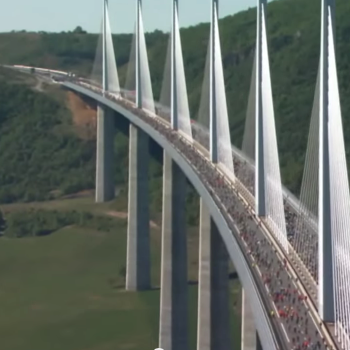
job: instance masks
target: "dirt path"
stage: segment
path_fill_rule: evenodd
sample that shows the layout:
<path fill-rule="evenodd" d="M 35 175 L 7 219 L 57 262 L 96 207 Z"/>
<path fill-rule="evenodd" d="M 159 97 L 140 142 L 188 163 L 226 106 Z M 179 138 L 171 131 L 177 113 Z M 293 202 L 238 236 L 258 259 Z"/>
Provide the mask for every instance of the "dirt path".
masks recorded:
<path fill-rule="evenodd" d="M 71 110 L 73 117 L 73 122 L 76 128 L 79 137 L 90 140 L 95 138 L 96 130 L 96 110 L 93 109 L 80 98 L 73 93 L 68 91 L 67 96 L 67 107 Z"/>

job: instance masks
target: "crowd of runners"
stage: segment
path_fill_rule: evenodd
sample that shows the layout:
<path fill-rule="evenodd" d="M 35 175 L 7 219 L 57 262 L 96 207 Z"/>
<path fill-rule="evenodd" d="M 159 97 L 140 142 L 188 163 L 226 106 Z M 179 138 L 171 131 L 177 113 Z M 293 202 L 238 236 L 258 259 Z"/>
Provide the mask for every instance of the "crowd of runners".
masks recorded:
<path fill-rule="evenodd" d="M 172 143 L 181 154 L 188 160 L 210 192 L 214 195 L 213 198 L 218 198 L 217 204 L 246 253 L 255 274 L 259 274 L 262 282 L 261 288 L 265 288 L 269 297 L 268 306 L 273 323 L 277 323 L 290 350 L 319 349 L 331 349 L 319 332 L 315 321 L 311 318 L 308 306 L 306 302 L 307 296 L 300 293 L 294 281 L 289 274 L 286 260 L 282 260 L 277 255 L 275 249 L 266 238 L 259 226 L 237 195 L 233 194 L 233 187 L 217 169 L 192 145 L 179 134 L 143 110 L 135 108 L 133 104 L 112 94 L 106 94 L 109 99 L 114 100 L 150 125 Z M 296 228 L 296 215 L 288 208 L 286 218 L 289 231 Z M 243 183 L 253 188 L 254 180 L 250 174 L 250 179 L 242 179 Z M 247 172 L 239 170 L 242 164 L 235 160 L 236 172 L 242 175 Z M 101 88 L 88 86 L 85 82 L 81 84 L 101 94 Z M 239 229 L 237 233 L 236 226 Z"/>

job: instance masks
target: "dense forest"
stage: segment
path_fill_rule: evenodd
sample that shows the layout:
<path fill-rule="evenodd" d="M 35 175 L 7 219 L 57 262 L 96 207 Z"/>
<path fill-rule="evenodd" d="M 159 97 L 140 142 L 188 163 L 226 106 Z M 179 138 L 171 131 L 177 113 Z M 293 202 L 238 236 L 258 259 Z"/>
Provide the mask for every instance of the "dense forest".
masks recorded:
<path fill-rule="evenodd" d="M 94 184 L 94 168 L 92 160 L 95 146 L 95 142 L 80 140 L 72 133 L 65 130 L 65 125 L 71 123 L 67 108 L 49 95 L 33 91 L 25 86 L 5 81 L 0 75 L 0 196 L 0 203 L 8 203 L 21 200 L 28 201 L 49 199 L 53 197 L 52 190 L 59 190 L 61 194 L 70 193 L 85 188 L 92 188 Z"/>
<path fill-rule="evenodd" d="M 94 187 L 94 167 L 95 147 L 94 140 L 82 140 L 69 131 L 70 113 L 66 106 L 50 95 L 35 92 L 26 87 L 15 85 L 0 76 L 0 202 L 27 201 L 43 199 L 49 199 L 56 190 L 63 194 Z M 294 193 L 299 191 L 319 58 L 320 26 L 320 0 L 280 0 L 269 3 L 267 22 L 271 69 L 280 157 L 283 181 Z M 21 32 L 0 34 L 0 56 L 2 64 L 25 64 L 73 71 L 88 76 L 92 69 L 98 38 L 97 34 L 88 34 L 81 29 L 70 32 L 52 33 L 33 33 Z M 219 20 L 232 143 L 241 146 L 252 68 L 255 42 L 256 20 L 255 8 Z M 196 118 L 200 97 L 210 24 L 200 24 L 189 28 L 181 29 L 181 35 L 190 106 L 192 117 Z M 350 1 L 338 0 L 337 5 L 336 25 L 337 29 L 337 60 L 345 136 L 348 154 L 350 142 L 350 101 L 345 97 L 349 95 L 350 69 Z M 151 74 L 155 98 L 159 96 L 162 82 L 168 35 L 159 30 L 146 35 Z M 123 84 L 129 58 L 132 36 L 123 34 L 113 36 L 120 79 Z M 118 158 L 116 181 L 125 183 L 126 175 L 124 166 L 127 162 L 127 141 L 121 137 L 116 139 Z M 159 188 L 160 167 L 152 164 L 152 187 L 155 193 Z M 159 190 L 154 200 L 156 208 L 160 203 Z M 195 202 L 191 194 L 190 202 Z"/>
<path fill-rule="evenodd" d="M 29 211 L 26 210 L 9 213 L 6 218 L 6 225 L 5 236 L 11 238 L 33 237 L 38 236 L 45 236 L 54 232 L 66 226 L 75 225 L 79 227 L 89 227 L 89 228 L 107 232 L 111 231 L 114 226 L 113 219 L 108 217 L 94 215 L 88 212 L 71 211 L 37 210 L 33 209 Z"/>

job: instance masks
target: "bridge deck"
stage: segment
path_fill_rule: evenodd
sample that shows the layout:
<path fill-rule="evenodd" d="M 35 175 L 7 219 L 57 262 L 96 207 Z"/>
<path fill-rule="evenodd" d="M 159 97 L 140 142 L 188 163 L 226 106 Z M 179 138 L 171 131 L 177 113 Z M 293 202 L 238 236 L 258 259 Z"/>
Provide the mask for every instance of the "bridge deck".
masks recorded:
<path fill-rule="evenodd" d="M 323 342 L 329 343 L 329 348 L 337 348 L 324 325 L 320 326 L 314 306 L 310 305 L 311 301 L 299 300 L 301 292 L 305 294 L 305 289 L 300 282 L 307 274 L 302 270 L 302 265 L 299 270 L 295 267 L 301 265 L 294 251 L 290 256 L 291 265 L 287 268 L 284 267 L 285 255 L 268 234 L 268 230 L 264 227 L 266 223 L 257 221 L 254 214 L 252 198 L 248 196 L 247 191 L 241 183 L 236 188 L 231 180 L 224 176 L 220 170 L 209 162 L 205 154 L 177 132 L 175 132 L 160 119 L 136 108 L 133 104 L 127 101 L 108 96 L 114 102 L 131 111 L 149 124 L 172 143 L 196 171 L 202 182 L 206 185 L 240 246 L 246 258 L 250 262 L 255 280 L 263 297 L 262 301 L 267 312 L 275 311 L 275 315 L 271 320 L 279 340 L 278 342 L 283 349 L 294 349 L 296 344 L 300 344 L 304 341 L 315 344 L 319 343 L 319 349 L 327 349 Z M 102 95 L 96 87 L 90 87 L 93 92 Z M 74 84 L 65 83 L 68 88 L 74 88 Z M 308 289 L 313 286 L 304 282 Z M 283 317 L 283 312 L 289 316 Z M 89 88 L 84 84 L 85 89 Z"/>

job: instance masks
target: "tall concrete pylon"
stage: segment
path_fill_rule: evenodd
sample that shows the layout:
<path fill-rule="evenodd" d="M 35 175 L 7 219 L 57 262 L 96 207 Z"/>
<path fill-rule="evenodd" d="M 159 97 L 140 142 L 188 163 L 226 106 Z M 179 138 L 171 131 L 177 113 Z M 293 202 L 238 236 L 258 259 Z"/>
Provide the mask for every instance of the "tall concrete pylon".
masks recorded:
<path fill-rule="evenodd" d="M 171 43 L 171 122 L 173 130 L 178 130 L 179 119 L 178 110 L 178 105 L 177 76 L 176 58 L 177 54 L 176 49 L 176 35 L 178 16 L 178 0 L 172 0 L 172 20 Z"/>
<path fill-rule="evenodd" d="M 228 255 L 223 240 L 202 199 L 200 199 L 200 234 L 199 257 L 198 315 L 197 332 L 197 350 L 227 350 L 231 349 L 229 326 L 230 321 L 229 312 L 229 290 L 228 267 Z M 209 92 L 210 156 L 213 163 L 220 163 L 228 168 L 233 175 L 232 153 L 230 155 L 232 167 L 225 160 L 225 147 L 231 144 L 228 129 L 228 119 L 224 86 L 218 23 L 218 0 L 212 0 L 211 7 L 211 21 L 209 51 Z"/>
<path fill-rule="evenodd" d="M 256 115 L 255 128 L 256 129 L 255 136 L 256 137 L 255 144 L 255 188 L 256 212 L 258 216 L 266 216 L 266 188 L 265 184 L 266 178 L 266 174 L 264 154 L 264 136 L 263 118 L 262 95 L 262 53 L 263 17 L 265 17 L 265 12 L 267 1 L 265 0 L 258 0 L 257 9 L 257 24 L 256 59 L 256 65 L 255 69 L 256 75 L 256 102 L 255 111 Z"/>
<path fill-rule="evenodd" d="M 255 116 L 255 193 L 256 216 L 265 217 L 265 221 L 270 228 L 275 237 L 283 247 L 288 254 L 289 245 L 287 235 L 281 178 L 275 120 L 271 78 L 268 48 L 266 24 L 266 16 L 267 0 L 257 0 L 257 30 L 255 71 L 256 75 Z"/>
<path fill-rule="evenodd" d="M 242 287 L 242 306 L 241 341 L 241 350 L 262 350 L 262 347 L 258 333 L 255 326 L 254 317 L 247 295 Z"/>
<path fill-rule="evenodd" d="M 153 94 L 148 59 L 146 44 L 144 33 L 142 14 L 142 0 L 136 0 L 136 19 L 135 48 L 135 53 L 136 57 L 135 62 L 135 77 L 136 81 L 135 85 L 136 91 L 136 106 L 141 109 L 144 109 L 153 114 L 155 113 L 155 110 Z"/>
<path fill-rule="evenodd" d="M 114 112 L 103 105 L 98 105 L 97 114 L 97 135 L 96 168 L 96 181 L 95 198 L 96 202 L 104 202 L 113 199 L 115 194 L 113 170 L 114 146 L 114 137 L 115 133 L 114 120 Z M 103 42 L 102 48 L 103 52 L 102 72 L 103 92 L 108 91 L 108 78 L 109 70 L 108 72 L 107 33 L 107 8 L 108 2 L 107 0 L 103 0 L 103 34 L 102 38 Z"/>
<path fill-rule="evenodd" d="M 142 16 L 141 12 L 142 8 L 142 0 L 136 0 L 136 52 L 135 50 L 136 58 L 136 106 L 141 109 L 142 107 L 142 80 L 141 57 L 141 51 L 140 47 L 141 41 L 141 35 L 143 35 L 143 33 L 141 33 L 141 26 Z"/>
<path fill-rule="evenodd" d="M 108 58 L 107 49 L 107 18 L 108 0 L 103 0 L 104 5 L 103 8 L 103 31 L 102 35 L 103 39 L 102 48 L 102 87 L 103 93 L 107 92 L 108 90 L 108 69 L 107 56 Z"/>
<path fill-rule="evenodd" d="M 164 150 L 163 173 L 163 198 L 162 221 L 161 276 L 160 314 L 159 337 L 159 346 L 167 350 L 188 350 L 188 303 L 187 280 L 187 251 L 186 228 L 186 177 L 178 166 Z M 172 6 L 172 26 L 171 49 L 171 121 L 174 129 L 179 129 L 180 116 L 179 111 L 179 72 L 184 78 L 184 72 L 181 72 L 181 64 L 183 69 L 182 55 L 181 48 L 178 26 L 178 0 L 171 0 Z M 187 91 L 181 91 L 182 95 Z"/>
<path fill-rule="evenodd" d="M 116 95 L 120 96 L 120 87 L 117 67 L 115 55 L 111 28 L 108 11 L 108 0 L 103 0 L 103 9 L 102 32 L 102 62 L 96 57 L 95 62 L 96 65 L 100 65 L 102 63 L 102 85 L 103 93 L 107 92 Z"/>
<path fill-rule="evenodd" d="M 183 135 L 192 140 L 192 133 L 189 108 L 184 67 L 182 49 L 179 27 L 178 0 L 172 0 L 172 20 L 171 43 L 171 122 L 173 130 L 178 130 L 183 133 Z"/>
<path fill-rule="evenodd" d="M 319 87 L 320 91 L 319 126 L 319 208 L 318 215 L 319 219 L 318 274 L 319 278 L 318 289 L 318 302 L 320 317 L 327 322 L 335 322 L 334 297 L 334 288 L 333 277 L 334 267 L 333 244 L 332 239 L 335 234 L 333 231 L 331 202 L 332 196 L 331 176 L 332 176 L 331 162 L 332 154 L 330 154 L 331 139 L 330 118 L 334 118 L 334 113 L 329 109 L 330 87 L 330 75 L 335 73 L 330 71 L 329 58 L 332 48 L 330 46 L 330 36 L 334 37 L 334 0 L 321 0 L 321 35 L 320 58 L 320 82 Z"/>
<path fill-rule="evenodd" d="M 218 21 L 219 0 L 212 0 L 212 6 L 210 34 L 210 49 L 209 58 L 210 62 L 209 83 L 209 114 L 210 136 L 210 145 L 209 143 L 210 156 L 213 163 L 218 163 L 229 177 L 234 178 L 234 172 L 232 154 L 232 149 L 229 124 L 224 77 L 221 49 Z"/>
<path fill-rule="evenodd" d="M 159 330 L 159 346 L 166 350 L 188 350 L 188 303 L 187 280 L 187 251 L 186 228 L 186 177 L 178 166 L 166 152 L 164 152 L 163 173 L 163 209 L 162 226 L 161 271 L 160 321 Z"/>
<path fill-rule="evenodd" d="M 150 237 L 149 192 L 148 170 L 149 160 L 149 138 L 147 134 L 137 127 L 130 123 L 129 136 L 129 160 L 128 215 L 127 244 L 126 284 L 126 290 L 133 291 L 149 289 L 151 285 L 150 266 Z"/>
<path fill-rule="evenodd" d="M 197 339 L 197 350 L 231 350 L 230 337 L 229 294 L 228 261 L 228 256 L 225 245 L 219 232 L 211 217 L 208 209 L 202 199 L 200 199 L 200 232 L 199 255 L 199 273 L 198 296 Z"/>
<path fill-rule="evenodd" d="M 218 129 L 217 125 L 218 123 L 217 119 L 216 100 L 216 86 L 215 51 L 215 38 L 216 24 L 218 13 L 218 1 L 212 0 L 211 22 L 210 33 L 210 74 L 209 106 L 209 112 L 210 134 L 210 158 L 213 163 L 218 163 Z"/>
<path fill-rule="evenodd" d="M 150 266 L 150 236 L 149 193 L 148 169 L 149 163 L 149 136 L 137 127 L 130 123 L 129 134 L 129 176 L 128 215 L 127 248 L 126 281 L 126 290 L 133 291 L 149 289 L 151 285 Z M 143 81 L 145 72 L 143 70 L 145 59 L 147 62 L 147 55 L 142 54 L 145 49 L 144 37 L 141 12 L 141 0 L 136 0 L 136 45 L 135 56 L 136 68 L 135 72 L 136 86 L 136 104 L 138 108 L 144 108 L 143 97 L 144 90 Z"/>

